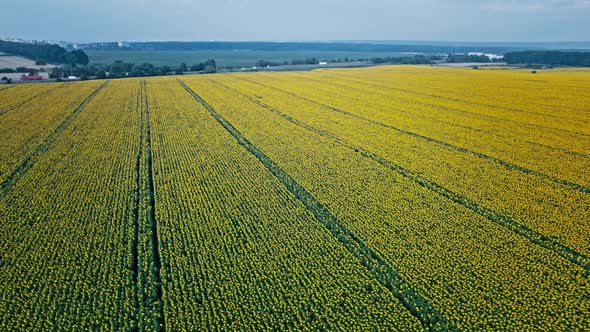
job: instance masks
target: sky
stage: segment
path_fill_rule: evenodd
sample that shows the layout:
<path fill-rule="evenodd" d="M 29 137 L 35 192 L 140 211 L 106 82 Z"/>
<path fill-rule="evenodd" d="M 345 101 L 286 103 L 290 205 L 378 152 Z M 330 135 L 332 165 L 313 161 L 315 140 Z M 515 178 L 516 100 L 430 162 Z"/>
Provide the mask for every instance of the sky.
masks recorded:
<path fill-rule="evenodd" d="M 214 1 L 182 0 L 0 0 L 0 36 L 42 40 L 93 41 L 112 41 L 116 40 L 135 41 L 172 40 L 197 41 L 220 40 L 239 41 L 252 40 L 256 41 L 269 40 L 279 41 L 300 40 L 389 40 L 535 42 L 548 41 L 589 41 L 590 21 L 590 0 L 523 0 L 519 1 L 501 0 L 490 1 L 474 0 L 292 0 L 220 0 Z"/>

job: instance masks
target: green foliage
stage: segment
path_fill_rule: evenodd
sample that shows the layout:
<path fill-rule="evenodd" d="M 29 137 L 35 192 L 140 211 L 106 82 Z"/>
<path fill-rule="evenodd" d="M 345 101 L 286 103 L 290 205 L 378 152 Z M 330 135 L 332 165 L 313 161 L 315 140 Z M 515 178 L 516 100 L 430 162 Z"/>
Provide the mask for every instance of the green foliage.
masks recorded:
<path fill-rule="evenodd" d="M 39 65 L 50 63 L 61 63 L 87 65 L 89 63 L 89 59 L 85 52 L 81 50 L 77 50 L 69 52 L 58 45 L 43 43 L 23 43 L 4 41 L 0 41 L 0 51 L 5 53 L 17 55 L 32 59 L 37 61 Z"/>
<path fill-rule="evenodd" d="M 504 55 L 504 60 L 511 64 L 535 64 L 554 65 L 577 66 L 590 66 L 590 52 L 573 51 L 569 52 L 561 51 L 521 51 L 519 52 L 510 52 Z"/>
<path fill-rule="evenodd" d="M 485 55 L 469 54 L 449 54 L 447 60 L 447 62 L 452 63 L 466 63 L 470 62 L 481 63 L 487 63 L 491 61 L 489 57 Z"/>
<path fill-rule="evenodd" d="M 434 56 L 417 55 L 413 56 L 393 57 L 381 57 L 371 58 L 370 61 L 377 64 L 389 63 L 396 64 L 429 64 L 436 60 L 440 60 L 442 58 L 439 56 Z"/>

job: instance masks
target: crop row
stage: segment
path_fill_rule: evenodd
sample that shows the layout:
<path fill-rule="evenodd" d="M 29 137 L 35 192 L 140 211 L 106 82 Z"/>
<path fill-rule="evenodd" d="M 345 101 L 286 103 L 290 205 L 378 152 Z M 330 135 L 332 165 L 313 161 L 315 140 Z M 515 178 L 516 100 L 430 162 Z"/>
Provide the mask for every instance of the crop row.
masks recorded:
<path fill-rule="evenodd" d="M 301 79 L 310 80 L 326 87 L 334 87 L 352 91 L 356 94 L 366 94 L 379 96 L 400 102 L 410 103 L 409 110 L 413 110 L 413 105 L 425 108 L 431 112 L 423 115 L 441 121 L 447 121 L 451 124 L 461 125 L 464 119 L 468 119 L 470 126 L 493 134 L 498 131 L 498 127 L 502 127 L 498 134 L 508 134 L 516 129 L 525 130 L 524 134 L 520 139 L 542 140 L 545 142 L 552 143 L 547 136 L 551 134 L 563 136 L 565 134 L 574 138 L 587 135 L 584 127 L 580 127 L 580 123 L 586 123 L 587 121 L 582 114 L 568 114 L 567 109 L 561 114 L 544 114 L 530 110 L 526 110 L 515 108 L 502 107 L 492 103 L 481 104 L 476 102 L 468 102 L 463 95 L 456 93 L 439 94 L 435 95 L 431 94 L 427 90 L 423 92 L 418 92 L 411 90 L 404 86 L 398 87 L 372 81 L 360 81 L 356 78 L 351 78 L 338 76 L 334 77 L 322 77 L 318 79 L 301 75 Z M 502 100 L 511 100 L 507 97 Z"/>
<path fill-rule="evenodd" d="M 58 89 L 64 85 L 60 84 L 46 84 L 32 85 L 28 84 L 26 85 L 20 85 L 14 86 L 16 89 L 9 89 L 5 88 L 0 90 L 0 116 L 1 116 L 22 106 L 40 96 L 47 93 Z"/>
<path fill-rule="evenodd" d="M 0 171 L 0 183 L 4 183 L 13 171 L 26 161 L 28 157 L 54 133 L 58 130 L 65 120 L 73 115 L 87 99 L 102 83 L 94 82 L 89 82 L 61 88 L 59 92 L 45 96 L 41 96 L 32 100 L 19 109 L 1 116 L 0 127 Z"/>
<path fill-rule="evenodd" d="M 409 93 L 445 99 L 459 99 L 465 103 L 476 105 L 486 108 L 504 109 L 519 112 L 527 112 L 555 116 L 573 116 L 585 118 L 582 113 L 586 110 L 585 104 L 590 100 L 590 94 L 587 90 L 587 86 L 590 82 L 586 73 L 567 72 L 562 70 L 554 72 L 545 72 L 537 77 L 528 71 L 480 71 L 433 68 L 399 67 L 390 67 L 377 70 L 353 71 L 332 71 L 329 75 L 337 79 L 359 80 L 368 83 L 375 83 L 382 86 L 402 89 Z"/>
<path fill-rule="evenodd" d="M 422 330 L 421 323 L 362 265 L 360 260 L 344 247 L 306 207 L 253 155 L 242 145 L 202 106 L 173 79 L 161 78 L 147 81 L 153 135 L 154 175 L 156 209 L 162 261 L 163 297 L 167 329 L 176 330 L 204 330 L 222 327 L 229 330 L 310 329 L 334 329 L 339 330 L 383 328 L 397 330 Z"/>
<path fill-rule="evenodd" d="M 30 331 L 53 330 L 131 330 L 137 326 L 136 286 L 133 270 L 134 209 L 137 205 L 134 195 L 137 185 L 135 180 L 136 160 L 140 138 L 140 119 L 136 103 L 139 86 L 137 80 L 110 82 L 73 117 L 61 129 L 44 152 L 36 155 L 27 172 L 5 194 L 0 200 L 0 329 Z M 55 116 L 50 112 L 38 111 L 37 116 L 42 123 Z M 86 84 L 79 84 L 80 91 L 85 91 Z M 64 99 L 69 99 L 64 88 Z"/>
<path fill-rule="evenodd" d="M 590 196 L 585 192 L 558 185 L 550 180 L 474 154 L 470 154 L 427 139 L 395 128 L 388 127 L 328 106 L 315 104 L 292 95 L 239 80 L 226 79 L 211 82 L 229 93 L 241 93 L 244 97 L 275 109 L 305 124 L 326 132 L 349 145 L 360 147 L 417 174 L 442 187 L 472 202 L 470 205 L 477 205 L 500 214 L 514 218 L 521 224 L 533 229 L 547 237 L 555 238 L 587 256 L 590 252 L 590 234 L 587 230 L 585 207 L 590 205 Z"/>
<path fill-rule="evenodd" d="M 188 86 L 195 91 L 222 116 L 302 186 L 319 200 L 348 229 L 371 248 L 382 255 L 389 265 L 422 294 L 451 321 L 463 329 L 523 329 L 543 326 L 556 329 L 579 328 L 588 324 L 588 283 L 584 269 L 496 224 L 449 199 L 444 199 L 410 179 L 328 138 L 297 125 L 278 115 L 272 113 L 247 98 L 220 88 L 203 77 L 185 79 Z"/>
<path fill-rule="evenodd" d="M 451 112 L 446 108 L 440 108 L 439 101 L 431 105 L 420 104 L 422 99 L 407 100 L 407 94 L 396 95 L 376 93 L 365 87 L 359 87 L 355 90 L 325 83 L 320 78 L 318 82 L 309 82 L 273 75 L 271 83 L 264 83 L 267 79 L 263 76 L 264 80 L 256 80 L 262 83 L 352 113 L 362 115 L 376 121 L 401 128 L 406 130 L 478 152 L 564 180 L 584 186 L 590 186 L 590 180 L 583 168 L 588 164 L 588 137 L 573 133 L 557 132 L 541 128 L 521 125 L 517 126 L 488 119 L 482 119 L 464 114 Z"/>

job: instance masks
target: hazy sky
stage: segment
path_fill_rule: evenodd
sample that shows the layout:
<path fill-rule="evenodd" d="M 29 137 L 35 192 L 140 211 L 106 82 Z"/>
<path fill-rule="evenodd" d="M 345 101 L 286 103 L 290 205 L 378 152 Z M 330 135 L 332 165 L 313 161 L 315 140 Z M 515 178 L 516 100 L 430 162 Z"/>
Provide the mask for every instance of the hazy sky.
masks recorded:
<path fill-rule="evenodd" d="M 0 0 L 0 36 L 18 37 L 28 39 L 53 39 L 79 41 L 143 40 L 403 40 L 488 41 L 588 41 L 590 28 L 590 0 L 524 0 L 520 1 L 500 0 L 491 1 L 475 0 L 294 0 L 287 1 L 255 0 L 224 0 L 214 1 L 180 0 Z"/>

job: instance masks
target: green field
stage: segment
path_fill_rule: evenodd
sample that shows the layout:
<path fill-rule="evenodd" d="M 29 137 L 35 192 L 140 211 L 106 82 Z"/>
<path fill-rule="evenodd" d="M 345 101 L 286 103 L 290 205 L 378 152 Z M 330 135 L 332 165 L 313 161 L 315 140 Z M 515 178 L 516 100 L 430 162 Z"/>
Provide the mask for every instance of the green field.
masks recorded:
<path fill-rule="evenodd" d="M 148 51 L 144 50 L 140 51 L 132 50 L 125 51 L 111 50 L 89 50 L 85 51 L 90 58 L 91 63 L 102 64 L 109 64 L 117 60 L 138 63 L 148 62 L 158 66 L 166 65 L 171 66 L 176 66 L 183 62 L 189 65 L 196 64 L 211 59 L 215 59 L 218 65 L 224 66 L 253 66 L 258 60 L 275 61 L 289 61 L 295 59 L 304 59 L 310 57 L 315 57 L 321 60 L 328 60 L 348 57 L 349 59 L 368 58 L 383 56 L 402 56 L 402 53 L 356 52 L 322 51 L 324 52 L 303 51 L 250 51 L 246 50 L 224 51 Z"/>

